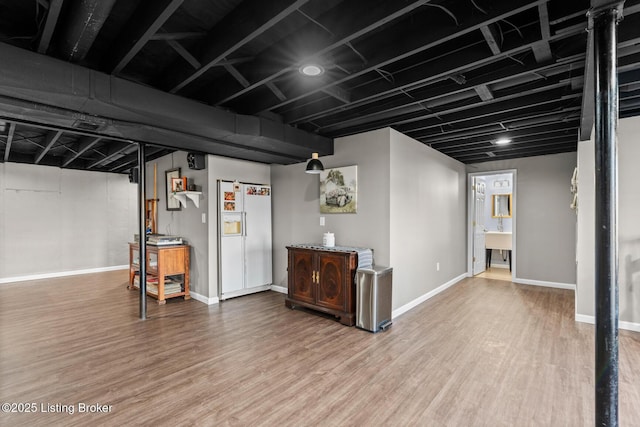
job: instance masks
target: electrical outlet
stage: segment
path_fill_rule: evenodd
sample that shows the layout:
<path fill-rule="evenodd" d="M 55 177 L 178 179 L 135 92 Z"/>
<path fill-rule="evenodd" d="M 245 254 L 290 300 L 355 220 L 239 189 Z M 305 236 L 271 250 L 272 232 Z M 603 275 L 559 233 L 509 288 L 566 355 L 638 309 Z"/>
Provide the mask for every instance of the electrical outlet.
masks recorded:
<path fill-rule="evenodd" d="M 320 219 L 320 226 L 325 226 L 325 217 L 321 216 Z"/>
<path fill-rule="evenodd" d="M 436 271 L 439 271 L 440 269 L 440 264 L 438 261 L 436 264 Z"/>

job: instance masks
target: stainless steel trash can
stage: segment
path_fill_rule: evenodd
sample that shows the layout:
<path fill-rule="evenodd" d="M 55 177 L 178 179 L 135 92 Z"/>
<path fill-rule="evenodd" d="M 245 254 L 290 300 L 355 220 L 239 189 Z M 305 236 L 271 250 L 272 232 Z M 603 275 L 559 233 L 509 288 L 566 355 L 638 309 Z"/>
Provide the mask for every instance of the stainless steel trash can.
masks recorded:
<path fill-rule="evenodd" d="M 356 275 L 356 327 L 374 332 L 386 329 L 392 322 L 391 318 L 392 296 L 392 267 L 374 266 L 370 268 L 362 268 L 357 270 Z"/>

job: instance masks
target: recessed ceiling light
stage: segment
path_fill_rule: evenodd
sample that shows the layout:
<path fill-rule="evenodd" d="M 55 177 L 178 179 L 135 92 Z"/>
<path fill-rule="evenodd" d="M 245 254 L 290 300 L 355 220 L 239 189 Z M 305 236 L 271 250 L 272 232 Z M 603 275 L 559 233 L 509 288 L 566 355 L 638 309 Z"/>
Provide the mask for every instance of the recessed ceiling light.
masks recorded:
<path fill-rule="evenodd" d="M 504 145 L 508 144 L 512 142 L 512 140 L 507 138 L 502 138 L 495 141 L 496 146 L 497 145 Z"/>
<path fill-rule="evenodd" d="M 324 73 L 324 69 L 320 65 L 314 64 L 305 64 L 299 68 L 300 73 L 307 76 L 311 76 L 313 77 L 321 75 Z"/>

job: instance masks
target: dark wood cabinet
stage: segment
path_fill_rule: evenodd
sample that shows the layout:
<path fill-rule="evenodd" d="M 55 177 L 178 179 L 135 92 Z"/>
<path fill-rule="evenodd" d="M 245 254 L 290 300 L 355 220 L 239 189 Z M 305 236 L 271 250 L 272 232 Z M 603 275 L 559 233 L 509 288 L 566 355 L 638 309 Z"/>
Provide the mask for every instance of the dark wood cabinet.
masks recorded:
<path fill-rule="evenodd" d="M 290 308 L 300 306 L 317 310 L 337 317 L 341 323 L 351 326 L 355 324 L 355 276 L 357 265 L 357 253 L 350 251 L 324 250 L 319 248 L 288 246 L 288 296 L 285 301 L 286 306 Z"/>

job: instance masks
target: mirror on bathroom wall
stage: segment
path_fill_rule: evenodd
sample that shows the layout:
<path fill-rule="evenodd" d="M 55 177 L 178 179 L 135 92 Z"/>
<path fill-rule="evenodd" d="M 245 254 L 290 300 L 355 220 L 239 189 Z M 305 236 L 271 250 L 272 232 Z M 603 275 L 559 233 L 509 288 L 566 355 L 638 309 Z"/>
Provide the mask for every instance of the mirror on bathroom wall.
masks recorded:
<path fill-rule="evenodd" d="M 508 194 L 492 194 L 492 218 L 508 218 L 512 217 L 512 198 L 510 193 Z"/>

